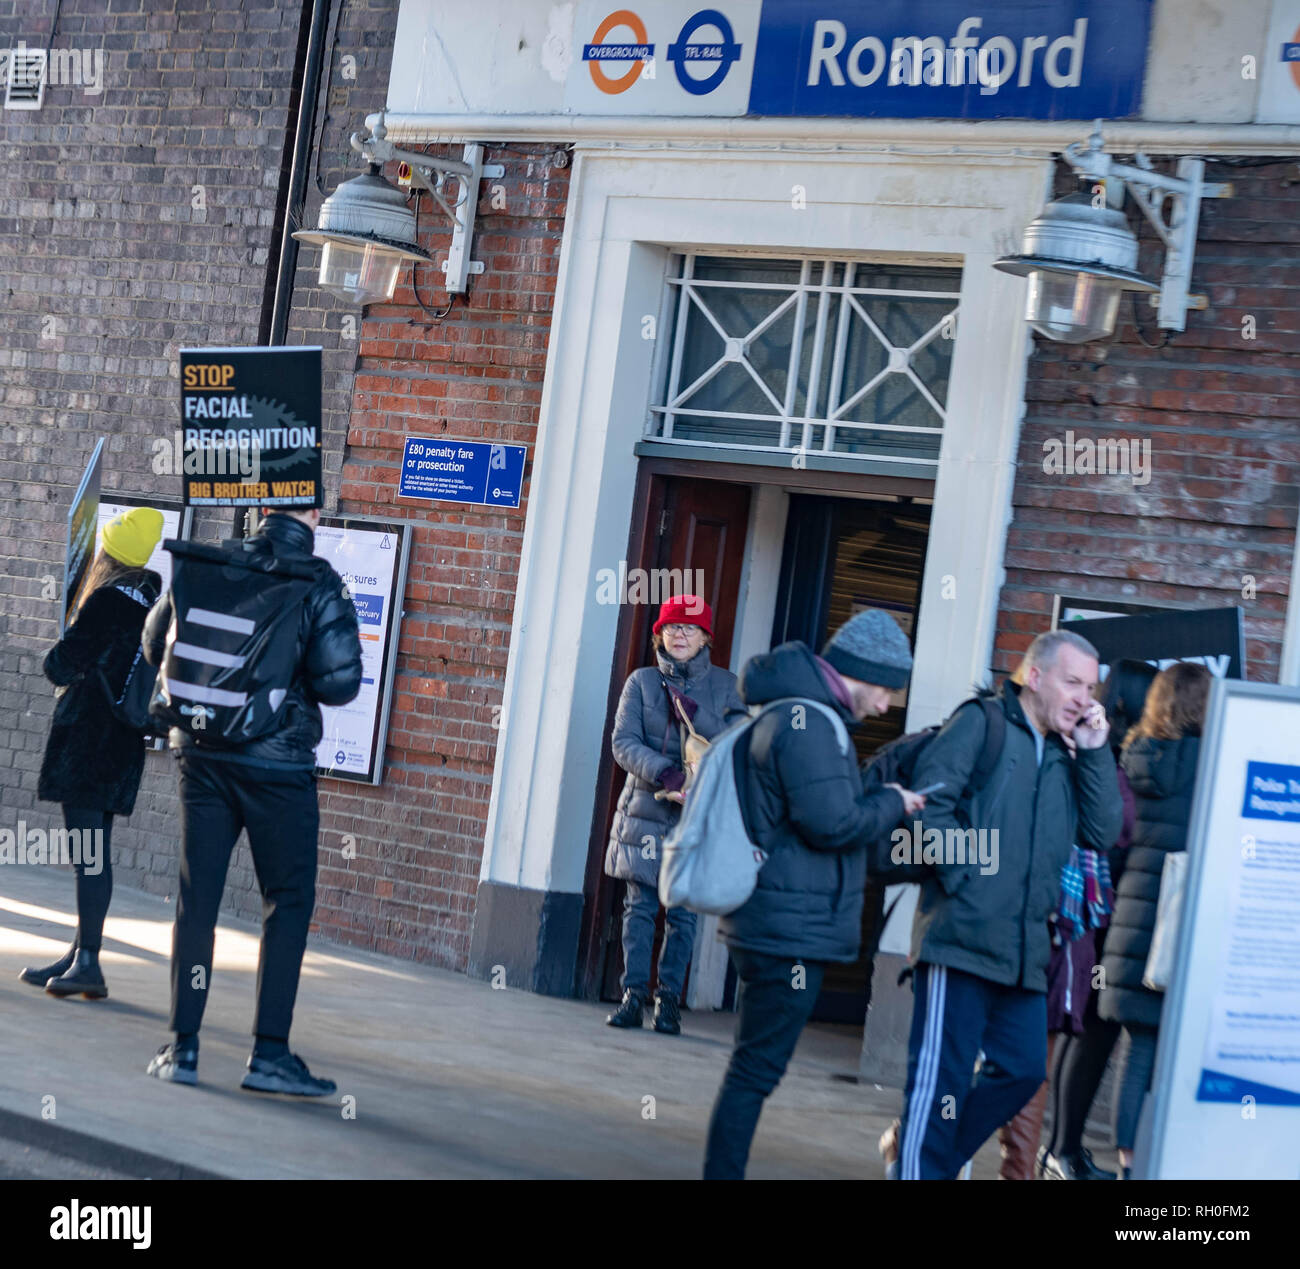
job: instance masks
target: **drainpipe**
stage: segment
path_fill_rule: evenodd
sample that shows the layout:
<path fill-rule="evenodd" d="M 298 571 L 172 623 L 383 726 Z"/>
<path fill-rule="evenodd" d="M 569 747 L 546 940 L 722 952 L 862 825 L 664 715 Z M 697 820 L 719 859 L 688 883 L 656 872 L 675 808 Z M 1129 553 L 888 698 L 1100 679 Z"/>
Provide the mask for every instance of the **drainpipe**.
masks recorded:
<path fill-rule="evenodd" d="M 275 280 L 270 323 L 263 342 L 268 346 L 282 345 L 287 335 L 299 245 L 292 236 L 295 220 L 300 216 L 305 195 L 310 165 L 310 148 L 314 127 L 322 64 L 325 53 L 325 34 L 331 0 L 304 0 L 304 4 L 311 3 L 311 18 L 306 51 L 302 65 L 302 84 L 295 115 L 292 119 L 293 143 L 287 193 L 281 215 L 278 267 Z M 236 508 L 234 518 L 234 536 L 247 536 L 248 508 Z"/>

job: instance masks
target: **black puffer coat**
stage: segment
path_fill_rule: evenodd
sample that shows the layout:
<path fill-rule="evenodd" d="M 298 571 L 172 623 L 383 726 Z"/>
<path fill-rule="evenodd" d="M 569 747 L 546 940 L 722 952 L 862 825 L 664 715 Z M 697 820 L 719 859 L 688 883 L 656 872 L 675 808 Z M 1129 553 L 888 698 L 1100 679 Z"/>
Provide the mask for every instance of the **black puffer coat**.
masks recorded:
<path fill-rule="evenodd" d="M 39 799 L 120 815 L 131 814 L 144 768 L 144 738 L 115 719 L 100 671 L 111 688 L 120 689 L 140 643 L 144 620 L 162 585 L 156 572 L 146 571 L 98 588 L 86 599 L 72 624 L 44 659 L 43 672 L 52 683 L 66 689 L 56 703 L 38 782 Z"/>
<path fill-rule="evenodd" d="M 1144 737 L 1135 740 L 1123 754 L 1122 765 L 1136 798 L 1136 815 L 1130 844 L 1117 888 L 1115 908 L 1105 940 L 1102 962 L 1105 986 L 1098 996 L 1098 1015 L 1109 1022 L 1158 1027 L 1164 996 L 1143 986 L 1142 981 L 1153 935 L 1165 855 L 1185 850 L 1200 744 L 1198 736 L 1166 741 Z"/>
<path fill-rule="evenodd" d="M 360 689 L 362 668 L 358 621 L 354 603 L 345 594 L 343 581 L 327 561 L 312 554 L 314 538 L 311 528 L 286 514 L 268 514 L 252 537 L 225 545 L 242 547 L 254 563 L 274 557 L 308 563 L 319 575 L 303 603 L 298 636 L 298 673 L 286 695 L 277 730 L 239 748 L 216 747 L 186 729 L 172 727 L 168 742 L 173 751 L 275 769 L 313 769 L 316 764 L 315 751 L 324 731 L 319 705 L 339 706 L 353 700 Z M 144 629 L 144 652 L 151 664 L 161 665 L 168 639 L 175 636 L 170 590 L 150 611 Z"/>
<path fill-rule="evenodd" d="M 816 961 L 854 962 L 858 957 L 867 871 L 865 846 L 897 825 L 905 809 L 901 795 L 891 788 L 864 795 L 855 751 L 850 741 L 842 749 L 834 725 L 819 708 L 783 706 L 766 711 L 750 731 L 745 762 L 746 779 L 740 794 L 755 841 L 770 855 L 758 874 L 755 893 L 736 911 L 720 918 L 719 930 L 727 945 L 777 956 Z M 749 706 L 791 697 L 815 701 L 834 710 L 848 730 L 856 724 L 849 711 L 834 699 L 809 647 L 792 641 L 749 660 L 741 671 L 740 693 Z"/>
<path fill-rule="evenodd" d="M 656 886 L 663 840 L 680 816 L 680 805 L 653 797 L 667 771 L 682 767 L 681 734 L 684 727 L 671 711 L 665 682 L 699 704 L 691 723 L 700 735 L 710 740 L 732 723 L 744 718 L 747 711 L 736 690 L 736 675 L 712 664 L 707 645 L 691 660 L 682 664 L 659 650 L 656 667 L 644 667 L 633 672 L 624 684 L 611 737 L 615 762 L 628 773 L 617 806 L 605 859 L 606 874 L 648 886 Z"/>

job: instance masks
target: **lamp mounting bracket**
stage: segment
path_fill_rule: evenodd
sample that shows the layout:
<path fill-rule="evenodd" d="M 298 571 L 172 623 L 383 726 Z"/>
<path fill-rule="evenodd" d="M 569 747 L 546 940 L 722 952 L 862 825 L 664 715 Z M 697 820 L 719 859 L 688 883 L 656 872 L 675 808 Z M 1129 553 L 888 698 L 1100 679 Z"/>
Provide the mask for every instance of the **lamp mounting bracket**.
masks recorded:
<path fill-rule="evenodd" d="M 1163 329 L 1184 331 L 1187 309 L 1208 307 L 1208 298 L 1189 294 L 1201 200 L 1207 198 L 1231 197 L 1235 191 L 1230 183 L 1206 183 L 1203 178 L 1205 163 L 1199 158 L 1180 157 L 1174 177 L 1156 171 L 1148 155 L 1137 151 L 1132 164 L 1119 163 L 1103 150 L 1102 121 L 1097 120 L 1086 144 L 1075 142 L 1066 147 L 1062 158 L 1081 177 L 1105 186 L 1108 202 L 1113 200 L 1117 186 L 1130 194 L 1166 248 L 1165 264 L 1158 304 L 1158 325 Z"/>
<path fill-rule="evenodd" d="M 447 257 L 439 266 L 445 271 L 447 293 L 465 293 L 469 274 L 483 272 L 484 264 L 469 259 L 478 201 L 480 179 L 504 176 L 504 165 L 482 163 L 483 145 L 475 143 L 465 145 L 462 161 L 400 149 L 387 140 L 383 112 L 369 135 L 353 133 L 351 146 L 373 164 L 406 163 L 410 169 L 412 183 L 427 192 L 451 222 L 452 232 Z M 457 197 L 450 202 L 444 191 L 449 177 L 456 178 Z"/>

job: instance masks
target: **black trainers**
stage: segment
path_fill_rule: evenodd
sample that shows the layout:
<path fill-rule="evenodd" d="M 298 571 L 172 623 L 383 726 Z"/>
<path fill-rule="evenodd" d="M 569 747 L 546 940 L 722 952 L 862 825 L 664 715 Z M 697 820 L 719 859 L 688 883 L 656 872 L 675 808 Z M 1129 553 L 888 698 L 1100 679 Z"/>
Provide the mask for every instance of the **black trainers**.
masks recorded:
<path fill-rule="evenodd" d="M 174 1043 L 163 1045 L 150 1061 L 146 1073 L 161 1080 L 190 1085 L 197 1084 L 197 1066 L 198 1054 L 196 1048 L 182 1048 Z"/>
<path fill-rule="evenodd" d="M 75 939 L 69 948 L 61 958 L 47 966 L 36 968 L 24 968 L 20 974 L 20 980 L 31 985 L 44 988 L 50 979 L 59 977 L 66 973 L 72 966 L 76 956 L 77 944 Z"/>
<path fill-rule="evenodd" d="M 45 984 L 46 992 L 59 998 L 79 994 L 88 999 L 102 999 L 109 995 L 98 961 L 98 952 L 78 949 L 73 963 L 62 975 L 50 978 Z"/>
<path fill-rule="evenodd" d="M 645 998 L 638 993 L 631 990 L 626 990 L 618 1009 L 606 1017 L 607 1025 L 620 1028 L 639 1028 L 643 1026 L 643 1012 L 645 1005 Z"/>
<path fill-rule="evenodd" d="M 665 991 L 655 993 L 655 1003 L 653 1021 L 653 1028 L 655 1032 L 672 1035 L 680 1034 L 680 1005 L 678 995 Z"/>
<path fill-rule="evenodd" d="M 327 1096 L 338 1090 L 335 1081 L 313 1077 L 304 1062 L 295 1055 L 289 1053 L 274 1059 L 250 1056 L 247 1063 L 247 1071 L 239 1086 L 245 1090 L 309 1097 Z"/>

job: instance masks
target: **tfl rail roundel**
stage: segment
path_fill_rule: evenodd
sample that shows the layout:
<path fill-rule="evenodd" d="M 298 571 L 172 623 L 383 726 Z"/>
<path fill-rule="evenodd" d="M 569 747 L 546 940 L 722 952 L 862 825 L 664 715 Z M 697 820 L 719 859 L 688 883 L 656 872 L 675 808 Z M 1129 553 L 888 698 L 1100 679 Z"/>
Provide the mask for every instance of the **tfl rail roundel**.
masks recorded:
<path fill-rule="evenodd" d="M 717 10 L 705 9 L 693 14 L 684 24 L 675 42 L 669 45 L 666 58 L 673 63 L 678 81 L 685 90 L 694 95 L 704 95 L 716 89 L 726 77 L 731 67 L 741 57 L 741 46 L 735 42 L 733 29 L 725 16 Z M 690 42 L 691 37 L 701 28 L 712 25 L 721 33 L 721 42 L 715 41 Z M 690 64 L 699 65 L 714 62 L 716 67 L 711 74 L 699 79 L 692 77 L 685 68 Z"/>

